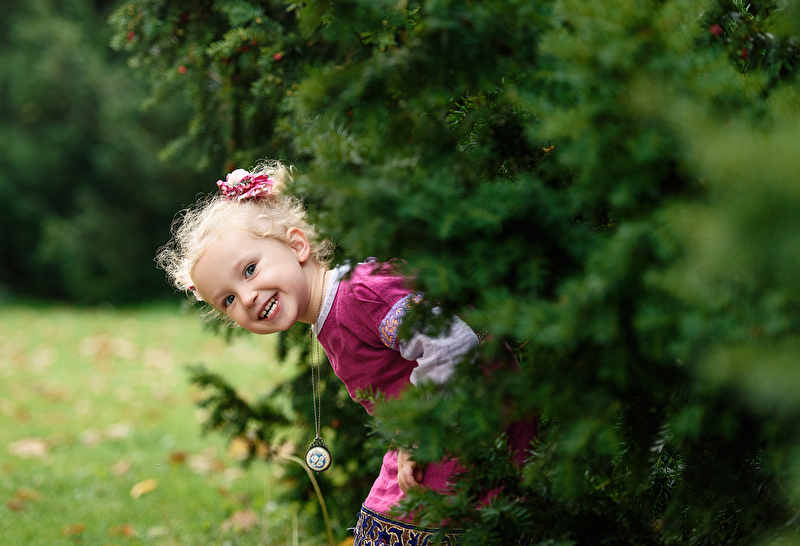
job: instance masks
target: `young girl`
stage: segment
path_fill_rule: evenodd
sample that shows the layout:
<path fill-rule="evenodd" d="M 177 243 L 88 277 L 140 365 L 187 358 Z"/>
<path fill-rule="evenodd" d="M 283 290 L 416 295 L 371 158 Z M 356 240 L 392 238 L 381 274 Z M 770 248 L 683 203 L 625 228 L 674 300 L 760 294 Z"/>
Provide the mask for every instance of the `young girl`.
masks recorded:
<path fill-rule="evenodd" d="M 197 299 L 208 303 L 212 311 L 256 334 L 268 334 L 286 330 L 297 322 L 308 323 L 325 351 L 334 371 L 354 398 L 358 390 L 378 391 L 390 397 L 399 395 L 406 387 L 426 381 L 445 382 L 460 359 L 476 347 L 479 338 L 462 320 L 455 318 L 448 334 L 435 339 L 417 332 L 409 339 L 399 339 L 398 332 L 404 316 L 422 297 L 392 265 L 371 260 L 354 266 L 343 265 L 329 271 L 330 242 L 320 239 L 314 227 L 308 222 L 302 202 L 281 192 L 290 178 L 290 170 L 278 162 L 263 162 L 251 173 L 239 168 L 217 183 L 221 193 L 204 199 L 186 212 L 173 229 L 173 240 L 158 253 L 157 261 L 179 289 L 192 292 Z M 379 475 L 364 503 L 356 529 L 355 545 L 364 546 L 381 543 L 402 544 L 425 544 L 436 529 L 420 529 L 389 517 L 388 512 L 412 487 L 423 486 L 446 492 L 449 478 L 458 468 L 454 460 L 418 467 L 406 452 L 392 450 L 386 453 Z M 324 471 L 331 459 L 319 435 L 307 458 L 309 464 Z M 532 440 L 532 429 L 511 439 L 514 446 L 522 448 Z M 370 413 L 370 402 L 360 401 Z"/>

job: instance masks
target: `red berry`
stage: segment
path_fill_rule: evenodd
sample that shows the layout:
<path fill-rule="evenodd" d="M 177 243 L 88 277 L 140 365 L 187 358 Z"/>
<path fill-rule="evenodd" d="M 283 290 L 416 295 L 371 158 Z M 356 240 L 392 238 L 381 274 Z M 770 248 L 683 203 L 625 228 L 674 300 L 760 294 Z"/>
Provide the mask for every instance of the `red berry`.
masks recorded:
<path fill-rule="evenodd" d="M 721 26 L 717 24 L 715 24 L 710 27 L 710 33 L 716 36 L 720 36 L 723 32 L 723 30 Z"/>
<path fill-rule="evenodd" d="M 126 37 L 128 42 L 130 42 L 136 37 L 136 33 L 133 31 L 129 31 Z"/>
<path fill-rule="evenodd" d="M 742 60 L 746 60 L 748 57 L 748 53 L 746 49 L 742 48 L 740 51 L 740 55 L 739 55 Z"/>
<path fill-rule="evenodd" d="M 187 71 L 186 67 L 183 65 L 182 65 L 178 67 L 178 72 L 181 74 L 185 74 Z"/>
<path fill-rule="evenodd" d="M 279 61 L 281 60 L 283 56 L 282 53 L 275 53 L 273 56 L 273 60 L 275 61 Z"/>

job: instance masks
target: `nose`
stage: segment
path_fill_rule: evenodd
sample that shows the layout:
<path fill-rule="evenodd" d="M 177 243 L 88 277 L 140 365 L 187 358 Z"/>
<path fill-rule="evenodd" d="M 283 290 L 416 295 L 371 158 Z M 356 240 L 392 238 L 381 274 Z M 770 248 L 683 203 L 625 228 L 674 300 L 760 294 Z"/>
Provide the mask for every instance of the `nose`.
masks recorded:
<path fill-rule="evenodd" d="M 258 290 L 244 290 L 241 296 L 242 301 L 249 309 L 256 304 L 258 296 Z"/>

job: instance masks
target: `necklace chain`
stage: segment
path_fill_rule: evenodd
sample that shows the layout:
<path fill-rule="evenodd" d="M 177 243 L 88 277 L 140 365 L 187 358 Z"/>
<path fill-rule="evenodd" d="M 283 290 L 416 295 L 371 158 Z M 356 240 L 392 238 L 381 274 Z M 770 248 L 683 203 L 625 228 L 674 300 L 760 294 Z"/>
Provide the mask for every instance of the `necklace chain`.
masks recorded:
<path fill-rule="evenodd" d="M 320 438 L 321 422 L 321 392 L 318 393 L 318 389 L 321 389 L 319 344 L 315 337 L 312 326 L 310 330 L 310 336 L 312 355 L 312 368 L 311 372 L 312 392 L 312 397 L 314 418 L 315 432 L 316 438 Z M 317 319 L 318 320 L 321 314 L 324 298 L 327 276 L 323 273 L 323 280 Z"/>

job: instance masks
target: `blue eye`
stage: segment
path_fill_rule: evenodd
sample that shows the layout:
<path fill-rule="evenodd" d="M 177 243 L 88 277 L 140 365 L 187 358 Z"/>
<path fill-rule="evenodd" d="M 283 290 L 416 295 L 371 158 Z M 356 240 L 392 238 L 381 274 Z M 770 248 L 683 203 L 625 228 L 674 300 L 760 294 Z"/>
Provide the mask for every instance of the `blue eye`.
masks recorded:
<path fill-rule="evenodd" d="M 245 278 L 249 278 L 255 271 L 255 264 L 250 264 L 245 270 Z"/>
<path fill-rule="evenodd" d="M 235 296 L 231 295 L 224 299 L 223 305 L 226 307 L 230 306 L 233 302 L 235 298 Z"/>

